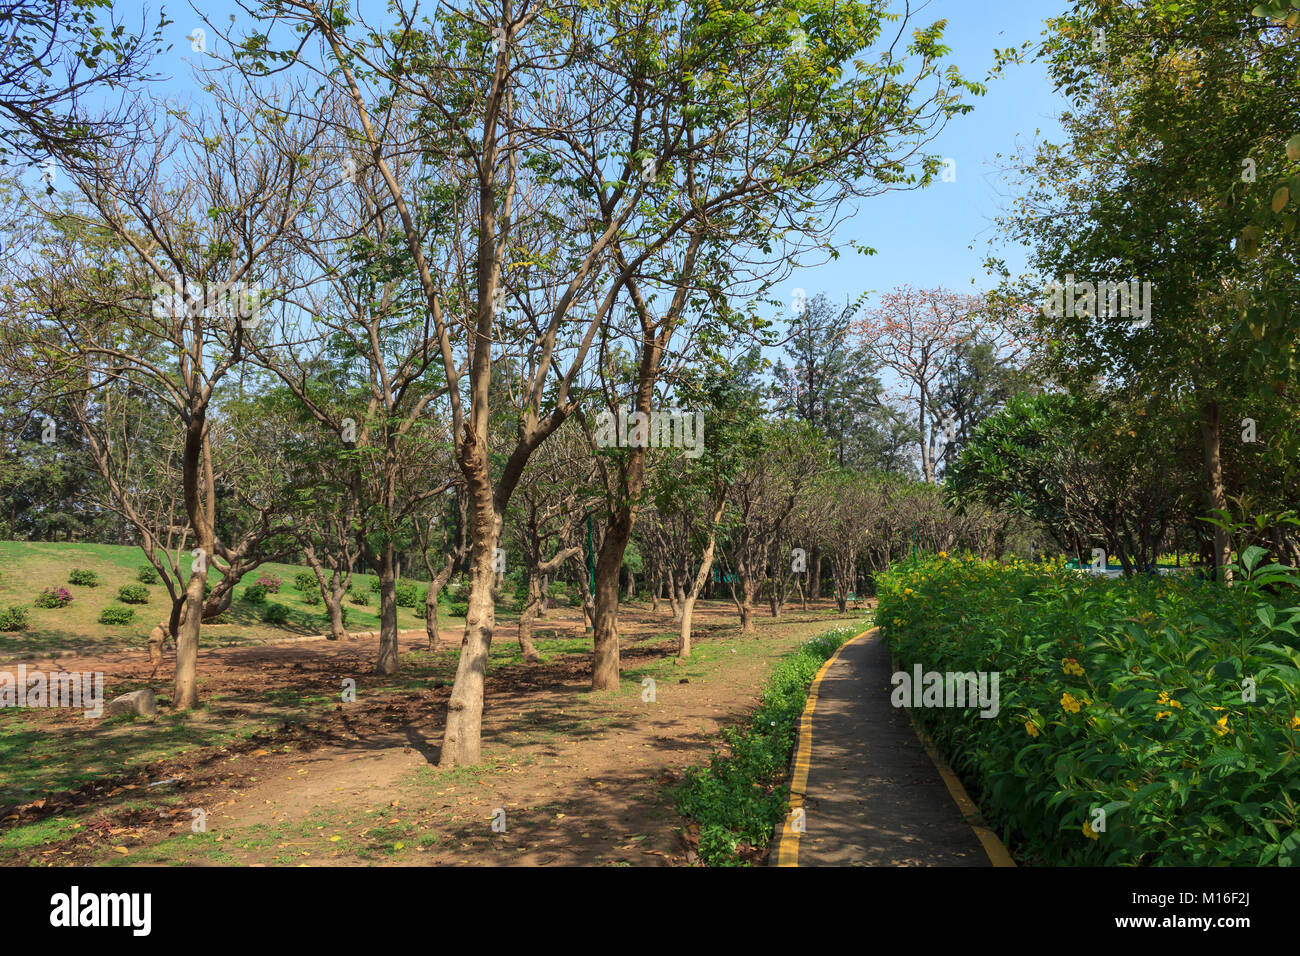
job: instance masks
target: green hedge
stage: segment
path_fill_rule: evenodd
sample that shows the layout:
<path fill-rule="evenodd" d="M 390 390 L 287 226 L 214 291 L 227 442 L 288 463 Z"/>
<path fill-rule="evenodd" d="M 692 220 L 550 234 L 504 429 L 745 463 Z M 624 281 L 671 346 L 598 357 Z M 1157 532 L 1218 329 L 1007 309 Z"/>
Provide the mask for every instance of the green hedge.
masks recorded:
<path fill-rule="evenodd" d="M 130 584 L 119 587 L 118 597 L 121 602 L 128 604 L 143 604 L 149 602 L 149 591 L 143 584 Z"/>
<path fill-rule="evenodd" d="M 838 628 L 806 641 L 776 664 L 765 686 L 761 702 L 748 727 L 724 729 L 722 735 L 727 751 L 714 754 L 708 766 L 687 770 L 686 780 L 674 793 L 678 812 L 700 824 L 699 859 L 708 866 L 743 866 L 739 851 L 743 843 L 759 849 L 768 845 L 778 823 L 784 818 L 788 789 L 786 773 L 797 738 L 800 718 L 807 699 L 808 689 L 818 669 L 841 645 L 864 629 L 859 625 Z"/>
<path fill-rule="evenodd" d="M 938 558 L 896 567 L 880 579 L 878 616 L 901 671 L 999 672 L 1000 710 L 996 717 L 981 718 L 976 709 L 923 707 L 913 711 L 1020 856 L 1034 863 L 1092 865 L 1300 865 L 1300 763 L 1291 758 L 1300 751 L 1300 683 L 1295 574 L 1272 566 L 1261 569 L 1259 549 L 1248 549 L 1243 561 L 1255 580 L 1238 580 L 1232 588 L 1173 577 L 1108 580 L 1046 565 Z"/>
<path fill-rule="evenodd" d="M 69 583 L 78 586 L 92 587 L 97 587 L 99 583 L 97 573 L 92 570 L 84 569 L 73 569 L 69 575 Z"/>
<path fill-rule="evenodd" d="M 109 605 L 103 609 L 98 619 L 99 624 L 119 626 L 133 623 L 135 616 L 134 609 L 118 605 Z"/>

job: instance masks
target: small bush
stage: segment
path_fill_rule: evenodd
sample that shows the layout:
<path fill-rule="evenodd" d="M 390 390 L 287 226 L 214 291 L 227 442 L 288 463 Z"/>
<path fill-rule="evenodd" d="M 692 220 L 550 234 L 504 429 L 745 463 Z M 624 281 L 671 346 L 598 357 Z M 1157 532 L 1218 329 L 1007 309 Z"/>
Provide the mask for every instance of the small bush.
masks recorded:
<path fill-rule="evenodd" d="M 280 579 L 269 573 L 263 572 L 256 581 L 255 584 L 266 588 L 267 592 L 272 593 L 279 593 L 282 583 Z"/>
<path fill-rule="evenodd" d="M 265 623 L 279 625 L 286 623 L 289 616 L 289 612 L 288 608 L 280 604 L 269 604 L 265 608 L 262 614 L 262 619 Z"/>
<path fill-rule="evenodd" d="M 446 605 L 448 613 L 454 617 L 463 617 L 467 616 L 468 610 L 468 601 L 452 601 Z"/>
<path fill-rule="evenodd" d="M 71 592 L 62 587 L 44 589 L 41 594 L 37 596 L 34 603 L 38 607 L 47 609 L 64 607 L 71 603 L 72 599 Z"/>
<path fill-rule="evenodd" d="M 398 607 L 416 608 L 421 602 L 421 597 L 418 586 L 413 582 L 399 582 L 395 587 L 395 602 Z"/>
<path fill-rule="evenodd" d="M 371 603 L 369 593 L 365 591 L 351 591 L 349 594 L 349 601 L 353 604 L 361 606 L 367 606 Z"/>
<path fill-rule="evenodd" d="M 135 614 L 134 609 L 117 605 L 111 605 L 103 609 L 98 619 L 99 624 L 120 626 L 130 624 L 134 620 Z"/>
<path fill-rule="evenodd" d="M 137 573 L 137 580 L 141 583 L 148 585 L 159 583 L 159 578 L 157 570 L 150 564 L 144 564 L 139 566 Z"/>
<path fill-rule="evenodd" d="M 266 586 L 261 584 L 254 584 L 245 588 L 243 598 L 246 602 L 258 605 L 264 605 L 267 600 L 268 590 Z"/>
<path fill-rule="evenodd" d="M 29 624 L 29 614 L 28 609 L 20 605 L 12 605 L 6 608 L 0 608 L 0 631 L 12 632 L 21 631 L 27 628 Z"/>
<path fill-rule="evenodd" d="M 97 587 L 99 583 L 98 577 L 95 571 L 84 569 L 74 569 L 70 572 L 68 580 L 70 584 L 78 586 L 91 587 Z"/>
<path fill-rule="evenodd" d="M 118 594 L 119 600 L 126 604 L 144 604 L 149 602 L 149 593 L 147 588 L 141 584 L 132 584 L 120 586 Z"/>
<path fill-rule="evenodd" d="M 304 604 L 311 606 L 316 606 L 320 604 L 322 599 L 319 590 L 304 591 L 302 594 L 302 600 Z"/>
<path fill-rule="evenodd" d="M 373 593 L 378 593 L 381 588 L 379 579 L 376 577 L 369 580 L 369 591 Z"/>
<path fill-rule="evenodd" d="M 294 580 L 294 585 L 295 589 L 301 592 L 311 592 L 319 587 L 315 574 L 309 571 L 295 573 Z"/>

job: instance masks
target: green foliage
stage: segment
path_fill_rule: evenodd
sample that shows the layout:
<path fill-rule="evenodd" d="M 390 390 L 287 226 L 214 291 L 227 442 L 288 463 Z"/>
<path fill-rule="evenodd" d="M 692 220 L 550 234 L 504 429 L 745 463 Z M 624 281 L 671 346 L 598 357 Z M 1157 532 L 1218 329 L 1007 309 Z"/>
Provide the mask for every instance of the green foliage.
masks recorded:
<path fill-rule="evenodd" d="M 72 595 L 65 587 L 45 588 L 36 598 L 34 603 L 37 607 L 46 609 L 63 608 L 72 602 Z"/>
<path fill-rule="evenodd" d="M 294 576 L 294 586 L 296 590 L 304 593 L 313 591 L 319 588 L 318 582 L 314 573 L 310 571 L 297 572 Z"/>
<path fill-rule="evenodd" d="M 268 590 L 265 585 L 257 584 L 253 584 L 245 588 L 243 595 L 243 600 L 251 604 L 260 605 L 264 605 L 267 600 Z"/>
<path fill-rule="evenodd" d="M 783 816 L 788 789 L 783 780 L 797 737 L 799 722 L 810 685 L 819 667 L 843 644 L 859 631 L 852 627 L 841 627 L 807 641 L 776 664 L 765 688 L 762 700 L 748 727 L 725 729 L 722 734 L 728 753 L 715 753 L 707 767 L 689 769 L 684 783 L 673 793 L 678 811 L 700 824 L 699 857 L 707 866 L 738 866 L 741 843 L 757 848 L 765 847 Z"/>
<path fill-rule="evenodd" d="M 159 577 L 156 569 L 150 564 L 141 564 L 137 571 L 137 579 L 140 583 L 148 585 L 159 583 Z"/>
<path fill-rule="evenodd" d="M 371 602 L 370 596 L 368 591 L 353 590 L 348 593 L 349 600 L 352 604 L 360 606 L 369 606 Z"/>
<path fill-rule="evenodd" d="M 5 608 L 0 608 L 0 631 L 13 632 L 25 630 L 29 625 L 29 610 L 21 605 L 12 605 Z"/>
<path fill-rule="evenodd" d="M 395 584 L 395 602 L 398 607 L 414 608 L 423 603 L 423 597 L 418 586 L 415 582 L 403 581 Z"/>
<path fill-rule="evenodd" d="M 268 604 L 262 612 L 262 621 L 268 624 L 281 625 L 287 622 L 289 615 L 289 610 L 286 606 L 279 604 Z"/>
<path fill-rule="evenodd" d="M 69 583 L 77 586 L 94 587 L 98 587 L 99 581 L 96 572 L 86 569 L 73 569 L 70 573 L 68 579 Z"/>
<path fill-rule="evenodd" d="M 100 614 L 98 620 L 100 624 L 118 626 L 130 624 L 135 620 L 135 609 L 116 605 L 108 605 Z"/>
<path fill-rule="evenodd" d="M 127 604 L 141 604 L 148 603 L 149 599 L 149 593 L 147 588 L 141 584 L 129 584 L 120 586 L 118 594 L 119 600 Z"/>
<path fill-rule="evenodd" d="M 465 618 L 468 613 L 468 601 L 461 601 L 450 601 L 445 605 L 448 613 L 453 617 Z"/>
<path fill-rule="evenodd" d="M 970 786 L 984 810 L 1030 861 L 1084 865 L 1300 865 L 1300 808 L 1291 796 L 1300 789 L 1300 770 L 1293 758 L 1300 740 L 1300 663 L 1296 572 L 1263 562 L 1263 550 L 1248 548 L 1234 588 L 1172 577 L 1106 580 L 1065 570 L 1059 563 L 1037 565 L 938 558 L 895 568 L 880 579 L 878 618 L 901 670 L 999 673 L 1000 713 L 984 719 L 977 709 L 922 708 L 912 712 Z M 1096 810 L 1105 811 L 1105 831 L 1092 830 Z"/>
<path fill-rule="evenodd" d="M 303 591 L 301 599 L 304 604 L 310 606 L 316 606 L 321 604 L 322 598 L 319 589 Z"/>

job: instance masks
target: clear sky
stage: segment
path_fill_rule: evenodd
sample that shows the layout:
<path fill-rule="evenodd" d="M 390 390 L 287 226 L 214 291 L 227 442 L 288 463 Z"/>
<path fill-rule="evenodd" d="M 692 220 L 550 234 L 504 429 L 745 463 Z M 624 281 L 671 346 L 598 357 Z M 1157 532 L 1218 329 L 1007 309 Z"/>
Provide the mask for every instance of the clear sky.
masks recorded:
<path fill-rule="evenodd" d="M 950 122 L 930 147 L 937 154 L 956 160 L 956 182 L 937 182 L 928 189 L 886 194 L 866 201 L 838 233 L 845 245 L 851 240 L 878 250 L 872 257 L 845 250 L 838 260 L 795 272 L 790 285 L 805 289 L 809 298 L 820 290 L 838 302 L 866 291 L 879 293 L 903 284 L 924 287 L 942 286 L 961 292 L 976 292 L 992 285 L 983 268 L 989 238 L 997 239 L 992 222 L 1004 202 L 1000 192 L 997 156 L 1013 154 L 1018 144 L 1031 144 L 1039 132 L 1052 141 L 1061 139 L 1056 118 L 1065 101 L 1053 91 L 1042 65 L 1032 62 L 1009 68 L 1001 78 L 991 82 L 986 96 L 969 99 L 975 110 Z M 968 79 L 983 80 L 993 65 L 993 48 L 1017 47 L 1040 39 L 1044 20 L 1066 9 L 1065 0 L 931 0 L 917 19 L 924 22 L 947 19 L 946 42 L 952 49 L 951 59 Z M 1017 248 L 999 249 L 1014 275 L 1024 263 L 1023 252 Z"/>

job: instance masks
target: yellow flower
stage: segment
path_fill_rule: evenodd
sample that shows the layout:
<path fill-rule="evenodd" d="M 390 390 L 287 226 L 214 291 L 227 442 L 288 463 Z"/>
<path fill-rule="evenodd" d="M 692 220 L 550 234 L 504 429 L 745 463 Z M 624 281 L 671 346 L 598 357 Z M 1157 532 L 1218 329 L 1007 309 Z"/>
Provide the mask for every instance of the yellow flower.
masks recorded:
<path fill-rule="evenodd" d="M 1291 725 L 1291 729 L 1296 730 L 1300 730 L 1300 715 L 1292 716 Z"/>
<path fill-rule="evenodd" d="M 902 621 L 898 618 L 894 618 L 892 622 L 896 625 L 901 625 Z"/>
<path fill-rule="evenodd" d="M 1036 738 L 1040 736 L 1040 732 L 1036 725 L 1031 721 L 1026 720 L 1025 723 L 1025 730 L 1030 736 Z"/>
<path fill-rule="evenodd" d="M 1067 692 L 1061 697 L 1061 705 L 1068 713 L 1075 713 L 1081 710 L 1088 702 L 1086 698 L 1078 698 Z"/>
<path fill-rule="evenodd" d="M 1162 704 L 1177 709 L 1182 709 L 1181 703 L 1174 699 L 1166 692 L 1163 691 L 1158 694 L 1157 703 Z"/>
<path fill-rule="evenodd" d="M 941 551 L 937 554 L 939 558 L 945 558 L 947 557 L 947 553 L 945 551 Z"/>
<path fill-rule="evenodd" d="M 1217 721 L 1214 729 L 1217 734 L 1221 736 L 1229 732 L 1228 723 L 1229 716 L 1225 715 Z"/>
<path fill-rule="evenodd" d="M 1167 717 L 1172 716 L 1172 711 L 1158 711 L 1155 716 L 1155 720 L 1159 721 Z"/>
<path fill-rule="evenodd" d="M 1084 670 L 1075 658 L 1066 658 L 1061 661 L 1063 671 L 1067 674 L 1073 674 L 1077 676 L 1084 676 Z"/>
<path fill-rule="evenodd" d="M 914 593 L 912 588 L 905 588 L 904 590 L 904 594 L 907 595 Z"/>
<path fill-rule="evenodd" d="M 1084 821 L 1082 829 L 1083 835 L 1087 838 L 1095 840 L 1099 840 L 1100 833 L 1093 829 L 1088 821 Z"/>

